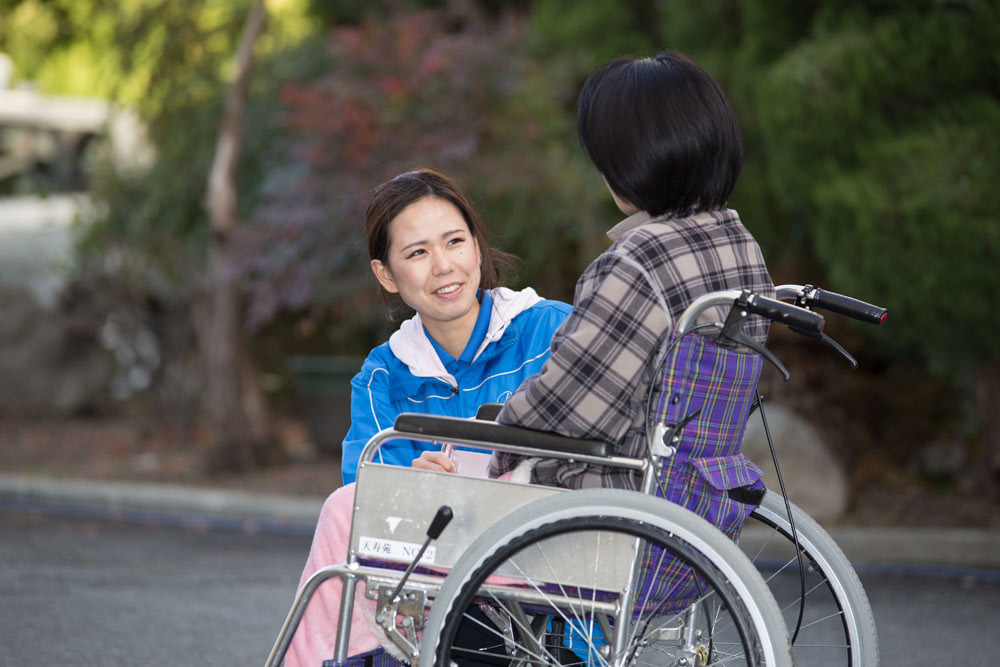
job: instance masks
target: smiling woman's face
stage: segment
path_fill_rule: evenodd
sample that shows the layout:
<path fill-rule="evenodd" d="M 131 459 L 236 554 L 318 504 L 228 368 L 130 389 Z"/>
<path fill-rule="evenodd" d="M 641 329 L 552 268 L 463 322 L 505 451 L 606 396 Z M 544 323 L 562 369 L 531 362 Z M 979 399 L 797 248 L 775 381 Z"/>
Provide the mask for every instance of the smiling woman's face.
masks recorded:
<path fill-rule="evenodd" d="M 424 325 L 434 338 L 440 341 L 439 333 L 452 328 L 473 329 L 480 308 L 476 293 L 480 283 L 480 250 L 460 211 L 448 201 L 434 197 L 426 197 L 411 204 L 392 220 L 389 227 L 389 246 L 386 263 L 373 259 L 371 264 L 374 274 L 386 291 L 399 294 L 403 301 L 421 315 Z"/>

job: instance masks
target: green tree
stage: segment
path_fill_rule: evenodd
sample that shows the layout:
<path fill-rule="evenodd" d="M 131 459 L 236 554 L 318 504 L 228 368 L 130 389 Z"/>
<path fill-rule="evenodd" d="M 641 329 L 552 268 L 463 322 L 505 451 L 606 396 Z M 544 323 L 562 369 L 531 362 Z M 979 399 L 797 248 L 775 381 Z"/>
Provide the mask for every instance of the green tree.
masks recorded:
<path fill-rule="evenodd" d="M 204 387 L 208 358 L 193 355 L 193 344 L 206 321 L 201 290 L 208 274 L 243 284 L 249 300 L 243 323 L 272 370 L 282 371 L 281 358 L 300 349 L 361 353 L 385 338 L 386 323 L 359 239 L 369 188 L 406 168 L 427 164 L 449 171 L 468 184 L 500 246 L 526 258 L 522 279 L 547 296 L 568 299 L 579 271 L 602 247 L 601 236 L 611 205 L 596 174 L 588 167 L 574 141 L 572 108 L 576 90 L 570 63 L 557 59 L 542 61 L 528 56 L 525 22 L 499 7 L 476 12 L 459 2 L 454 9 L 361 15 L 327 33 L 292 42 L 265 32 L 247 96 L 237 188 L 239 225 L 229 235 L 233 250 L 221 272 L 208 269 L 208 249 L 216 240 L 205 207 L 205 188 L 223 107 L 223 93 L 246 4 L 220 25 L 222 6 L 208 0 L 188 6 L 182 17 L 158 0 L 135 1 L 146 21 L 124 11 L 113 29 L 155 55 L 130 61 L 125 48 L 119 54 L 120 82 L 137 68 L 165 67 L 163 76 L 146 73 L 149 90 L 140 101 L 158 157 L 149 172 L 139 174 L 105 173 L 95 188 L 107 205 L 107 215 L 86 230 L 81 247 L 87 275 L 146 309 L 167 348 L 162 381 L 181 375 L 186 386 Z M 66 34 L 84 42 L 92 37 L 83 26 L 65 18 Z M 164 45 L 154 36 L 164 29 L 185 44 Z M 93 10 L 98 19 L 111 9 L 98 2 Z M 165 29 L 152 16 L 171 19 Z M 277 353 L 268 341 L 281 341 Z"/>
<path fill-rule="evenodd" d="M 570 58 L 577 69 L 577 77 L 583 77 L 602 63 L 619 56 L 648 54 L 658 48 L 663 42 L 661 11 L 656 0 L 592 0 L 582 3 L 571 0 L 536 0 L 531 9 L 531 43 L 535 54 L 542 57 Z"/>
<path fill-rule="evenodd" d="M 253 27 L 262 25 L 263 3 L 235 3 L 204 0 L 179 4 L 160 0 L 78 3 L 55 0 L 24 0 L 2 10 L 14 30 L 3 33 L 4 45 L 22 65 L 21 78 L 37 79 L 48 92 L 102 95 L 140 110 L 157 157 L 150 171 L 142 173 L 101 172 L 93 190 L 106 205 L 106 214 L 82 232 L 80 280 L 96 281 L 147 314 L 148 324 L 158 334 L 165 351 L 160 376 L 192 375 L 201 381 L 177 383 L 195 387 L 190 398 L 206 418 L 214 437 L 213 465 L 246 467 L 273 459 L 266 414 L 257 383 L 257 374 L 247 354 L 240 294 L 233 259 L 239 206 L 252 208 L 252 196 L 260 172 L 255 168 L 267 106 L 258 102 L 247 115 L 244 103 L 250 85 L 249 66 L 254 45 L 271 54 L 307 25 L 298 19 L 277 21 L 276 29 L 258 41 L 259 28 L 247 31 L 226 105 L 222 103 L 239 34 L 249 13 Z M 240 170 L 241 189 L 234 185 L 241 147 L 249 158 Z M 257 131 L 245 142 L 241 129 L 246 115 Z M 84 77 L 80 86 L 77 73 L 93 69 L 102 75 L 96 79 Z M 189 359 L 198 351 L 197 363 L 179 363 Z M 267 75 L 255 94 L 266 89 Z"/>
<path fill-rule="evenodd" d="M 1000 324 L 1000 315 L 992 307 L 992 284 L 1000 246 L 1000 196 L 993 184 L 1000 169 L 1000 54 L 994 46 L 1000 39 L 1000 7 L 994 2 L 779 2 L 715 0 L 697 8 L 669 6 L 664 18 L 669 45 L 690 51 L 723 79 L 743 120 L 747 147 L 745 175 L 734 199 L 753 217 L 770 222 L 762 235 L 770 254 L 818 260 L 832 288 L 889 306 L 891 330 L 877 338 L 884 356 L 917 360 L 928 370 L 954 379 L 958 394 L 968 402 L 978 401 L 980 455 L 1000 471 L 1000 431 L 995 404 L 1000 393 L 1000 352 L 989 336 Z M 710 29 L 718 14 L 732 19 L 719 30 Z"/>
<path fill-rule="evenodd" d="M 588 3 L 584 6 L 559 0 L 540 0 L 533 5 L 532 27 L 536 53 L 571 52 L 582 71 L 623 52 L 643 54 L 667 47 L 689 53 L 719 81 L 734 104 L 743 128 L 746 158 L 743 173 L 731 201 L 761 243 L 777 278 L 799 282 L 807 280 L 890 307 L 889 328 L 869 332 L 871 353 L 896 366 L 915 362 L 940 377 L 952 379 L 960 403 L 977 405 L 979 454 L 1000 471 L 1000 353 L 990 339 L 1000 317 L 990 306 L 1000 235 L 1000 195 L 993 184 L 1000 167 L 1000 50 L 1000 5 L 984 0 L 942 3 L 929 0 L 845 0 L 810 2 L 791 0 L 705 0 L 699 3 Z"/>

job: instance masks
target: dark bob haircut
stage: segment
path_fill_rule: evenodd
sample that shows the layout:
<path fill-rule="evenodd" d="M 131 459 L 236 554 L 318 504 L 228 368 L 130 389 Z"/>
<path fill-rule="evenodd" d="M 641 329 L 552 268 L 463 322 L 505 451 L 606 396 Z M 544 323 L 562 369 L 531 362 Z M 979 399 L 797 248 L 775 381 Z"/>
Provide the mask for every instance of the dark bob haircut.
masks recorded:
<path fill-rule="evenodd" d="M 579 137 L 586 153 L 617 196 L 652 215 L 686 215 L 724 207 L 742 169 L 743 153 L 740 127 L 731 105 L 715 81 L 702 69 L 683 54 L 667 51 L 650 58 L 623 57 L 605 64 L 590 75 L 582 88 L 577 105 Z"/>
<path fill-rule="evenodd" d="M 501 272 L 516 267 L 517 258 L 490 246 L 487 229 L 478 213 L 467 196 L 453 179 L 433 169 L 424 168 L 403 173 L 374 188 L 366 213 L 365 226 L 367 244 L 370 258 L 389 265 L 388 253 L 391 242 L 391 222 L 410 205 L 425 198 L 437 198 L 451 203 L 460 212 L 479 248 L 482 259 L 480 269 L 480 288 L 489 289 L 501 286 Z M 382 297 L 392 314 L 399 298 L 390 294 L 380 287 Z"/>

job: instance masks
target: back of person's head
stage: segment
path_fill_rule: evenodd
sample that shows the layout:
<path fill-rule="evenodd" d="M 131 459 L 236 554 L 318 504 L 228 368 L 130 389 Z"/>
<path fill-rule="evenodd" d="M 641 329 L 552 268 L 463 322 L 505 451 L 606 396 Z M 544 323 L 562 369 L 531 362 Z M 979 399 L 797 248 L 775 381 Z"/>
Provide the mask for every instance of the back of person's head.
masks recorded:
<path fill-rule="evenodd" d="M 654 216 L 666 214 L 685 215 L 724 207 L 742 169 L 743 153 L 739 123 L 724 93 L 706 72 L 683 54 L 667 51 L 650 58 L 623 57 L 605 64 L 590 75 L 582 88 L 577 105 L 579 136 L 584 149 L 611 189 L 619 198 Z"/>
<path fill-rule="evenodd" d="M 374 188 L 366 213 L 365 228 L 370 259 L 379 261 L 391 267 L 388 256 L 391 239 L 391 222 L 409 206 L 425 198 L 436 198 L 449 202 L 460 212 L 479 248 L 482 257 L 480 287 L 487 289 L 502 286 L 501 271 L 513 267 L 517 261 L 515 257 L 490 246 L 487 231 L 483 221 L 467 196 L 454 180 L 434 169 L 423 168 L 403 173 Z M 382 295 L 388 306 L 393 304 L 392 297 L 383 288 Z"/>

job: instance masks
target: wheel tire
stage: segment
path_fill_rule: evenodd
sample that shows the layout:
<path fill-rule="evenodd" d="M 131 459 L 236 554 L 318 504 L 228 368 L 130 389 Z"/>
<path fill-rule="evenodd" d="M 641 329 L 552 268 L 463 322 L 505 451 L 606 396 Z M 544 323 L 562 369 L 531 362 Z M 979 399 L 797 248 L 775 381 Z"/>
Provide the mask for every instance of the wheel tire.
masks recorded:
<path fill-rule="evenodd" d="M 796 505 L 789 503 L 806 569 L 806 604 L 802 628 L 792 647 L 797 666 L 824 665 L 844 665 L 848 667 L 877 667 L 879 660 L 877 628 L 870 604 L 856 572 L 840 548 L 820 525 Z M 761 572 L 778 601 L 789 629 L 793 631 L 798 618 L 801 593 L 798 567 L 785 500 L 780 494 L 769 491 L 744 527 L 741 546 Z"/>
<path fill-rule="evenodd" d="M 701 573 L 712 594 L 701 599 L 708 636 L 700 639 L 700 654 L 692 654 L 688 664 L 697 664 L 698 655 L 729 664 L 760 664 L 781 667 L 792 665 L 787 629 L 771 593 L 754 566 L 731 540 L 702 518 L 677 505 L 636 493 L 614 490 L 594 490 L 561 494 L 529 504 L 497 522 L 461 556 L 436 597 L 426 625 L 419 659 L 421 667 L 452 664 L 452 642 L 470 604 L 481 597 L 484 582 L 503 564 L 531 549 L 536 550 L 548 540 L 583 531 L 622 534 L 664 548 Z M 577 623 L 573 640 L 584 642 L 591 664 L 608 664 L 608 656 L 601 656 L 600 640 L 594 637 L 595 620 L 608 614 L 567 611 L 553 601 L 550 616 L 537 608 L 537 600 L 528 607 L 535 616 L 534 622 L 517 622 L 518 613 L 527 607 L 509 605 L 512 632 L 505 636 L 496 628 L 497 646 L 505 645 L 508 654 L 528 657 L 508 664 L 567 664 L 541 647 L 551 643 L 544 636 L 547 617 Z M 652 616 L 628 623 L 633 632 L 625 643 L 626 664 L 674 664 L 662 662 L 645 663 L 651 653 L 667 650 L 666 630 L 653 625 Z M 722 640 L 740 644 L 745 661 L 733 661 Z M 602 604 L 594 596 L 586 600 L 574 596 L 575 605 L 589 604 L 592 611 Z M 533 583 L 518 590 L 542 593 L 542 583 Z M 727 613 L 731 626 L 707 613 Z M 645 609 L 638 609 L 627 616 L 630 620 Z M 695 646 L 688 638 L 684 650 Z M 656 624 L 662 623 L 662 614 L 657 613 Z"/>

